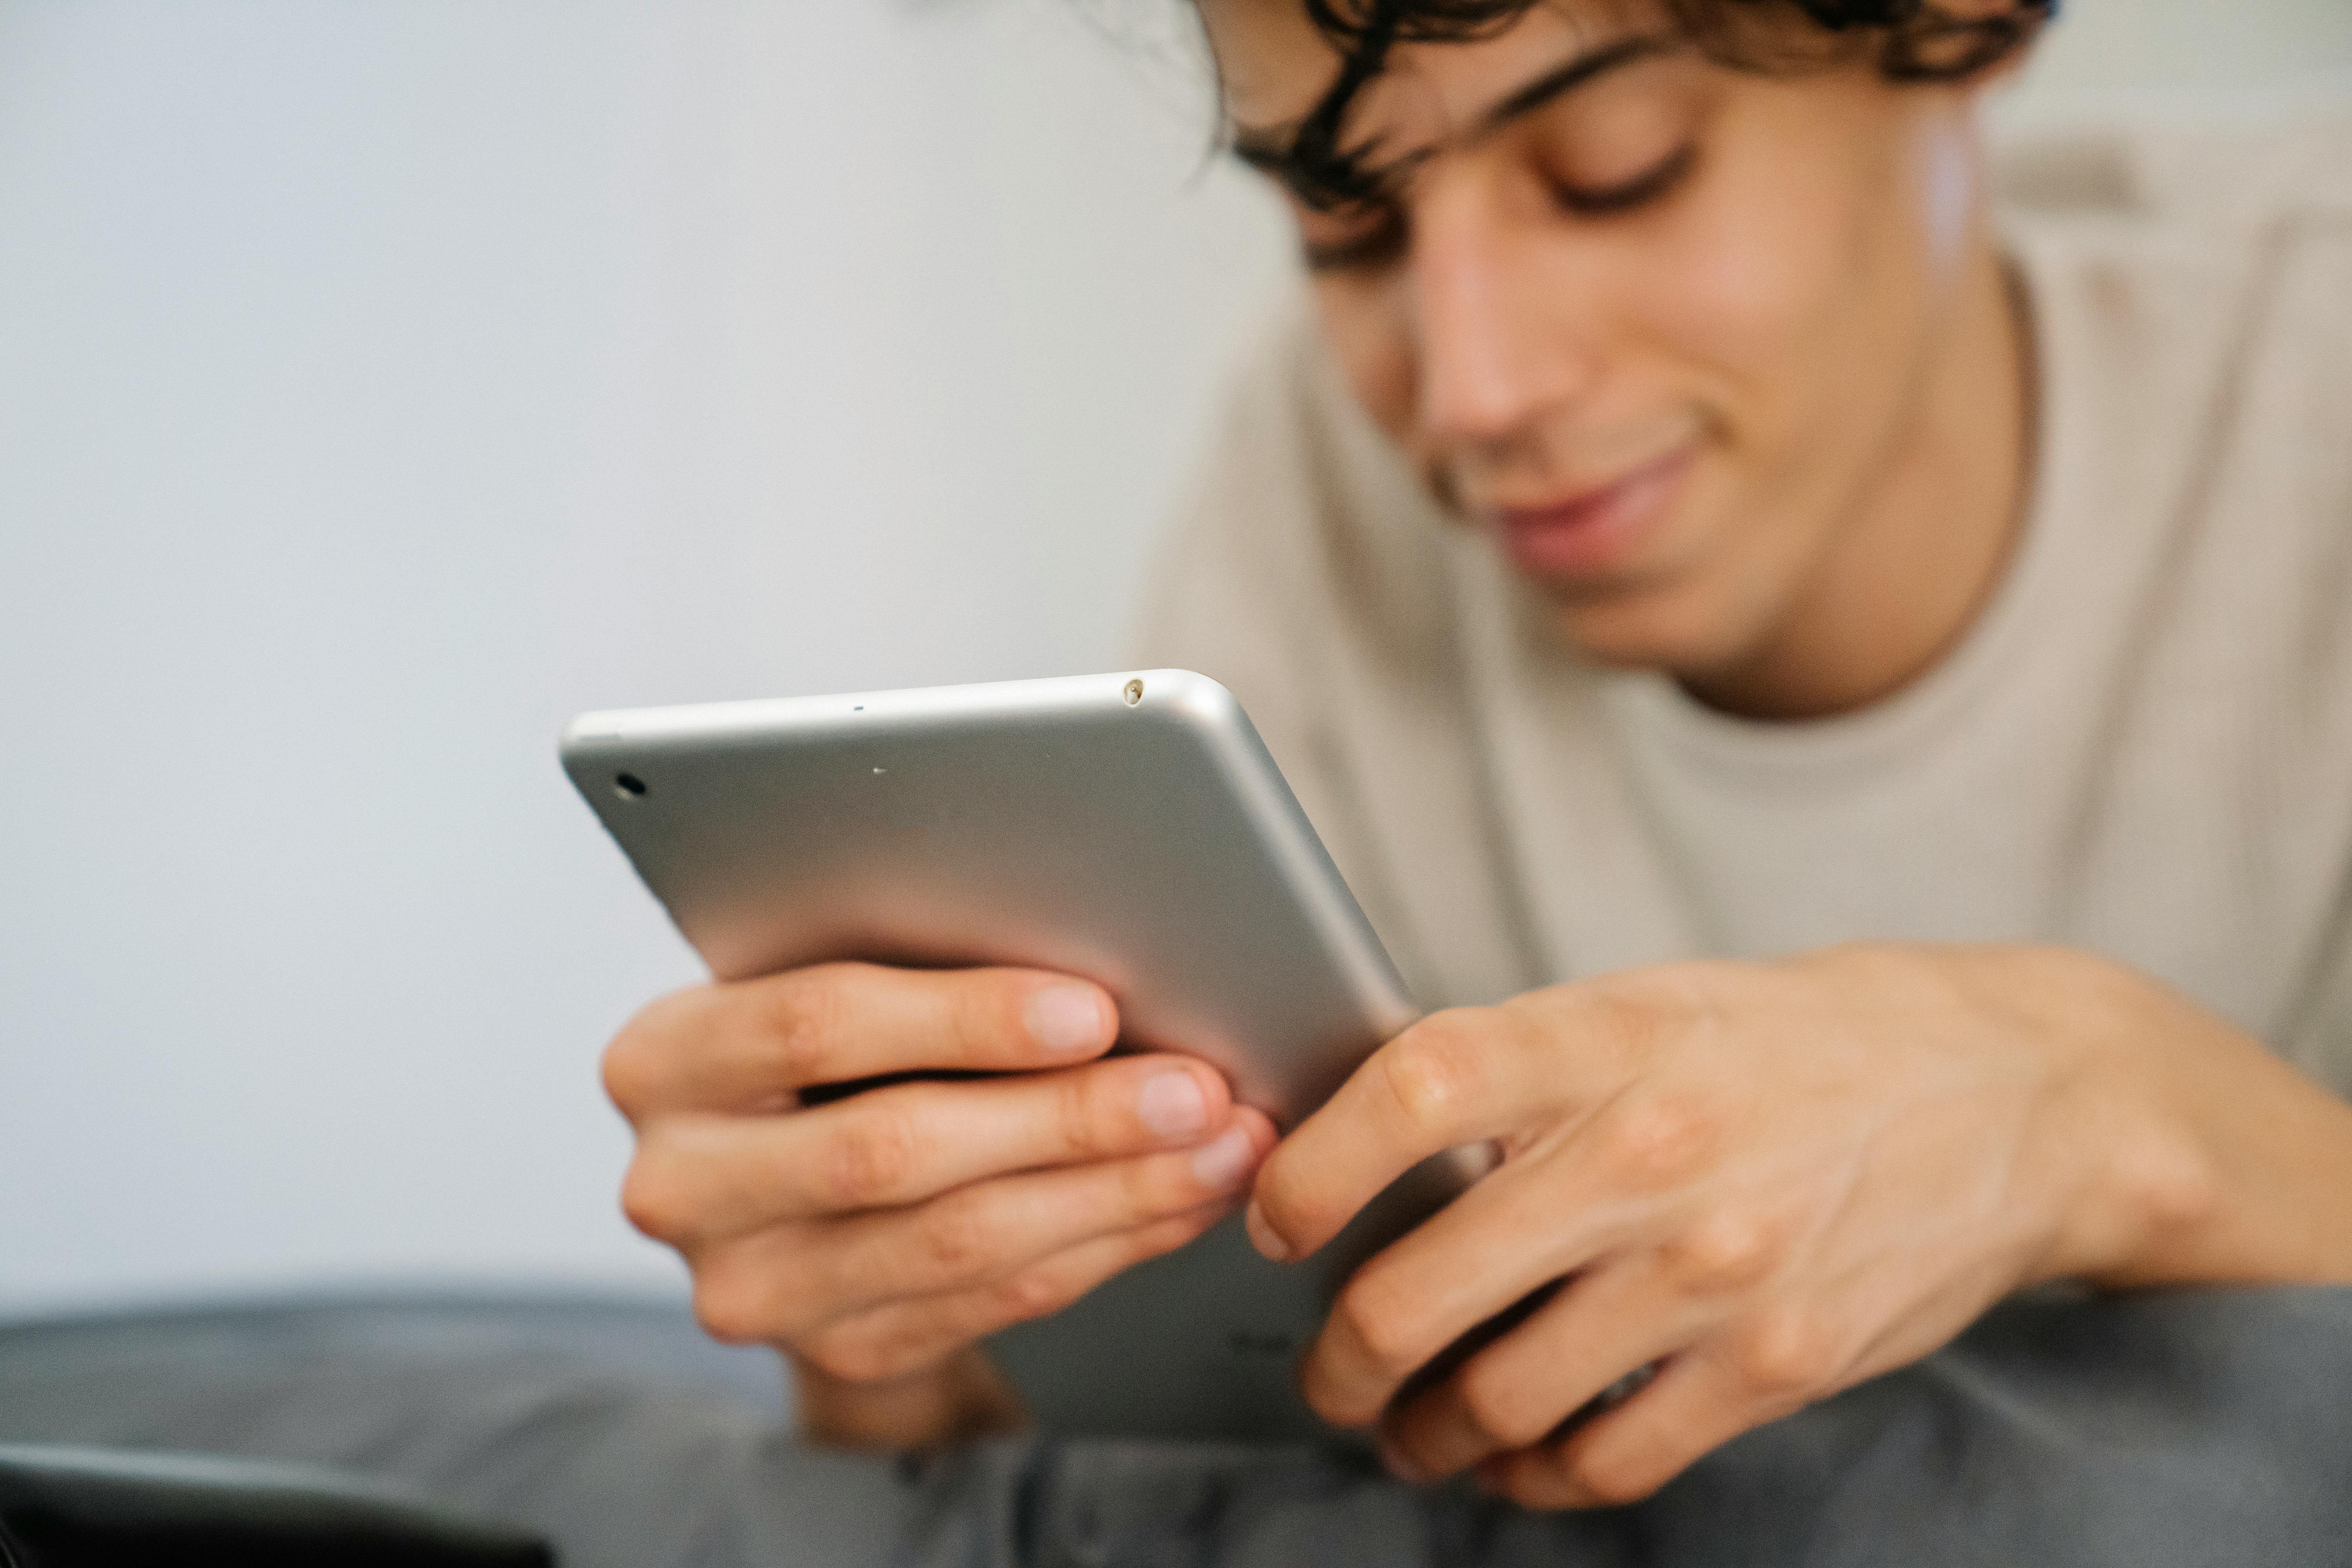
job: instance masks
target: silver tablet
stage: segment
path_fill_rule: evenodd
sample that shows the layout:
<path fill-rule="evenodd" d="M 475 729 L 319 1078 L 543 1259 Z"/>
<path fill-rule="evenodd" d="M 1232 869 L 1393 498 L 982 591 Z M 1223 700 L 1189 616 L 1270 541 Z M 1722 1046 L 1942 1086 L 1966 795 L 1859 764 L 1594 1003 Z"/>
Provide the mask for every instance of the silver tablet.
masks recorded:
<path fill-rule="evenodd" d="M 1394 968 L 1237 701 L 1219 683 L 1187 670 L 1149 670 L 1065 679 L 585 714 L 566 729 L 561 749 L 566 772 L 716 977 L 733 980 L 845 957 L 921 964 L 1010 963 L 1059 970 L 1099 982 L 1119 1001 L 1123 1046 L 1187 1050 L 1222 1068 L 1243 1098 L 1286 1126 L 1312 1109 L 1368 1054 L 1416 1016 Z M 1408 1174 L 1307 1266 L 1283 1268 L 1260 1260 L 1233 1219 L 1175 1253 L 1130 1269 L 1062 1312 L 994 1335 L 991 1350 L 1045 1429 L 1076 1433 L 1276 1440 L 1329 1436 L 1297 1396 L 1291 1371 L 1346 1272 L 1464 1185 L 1468 1163 L 1445 1157 Z"/>

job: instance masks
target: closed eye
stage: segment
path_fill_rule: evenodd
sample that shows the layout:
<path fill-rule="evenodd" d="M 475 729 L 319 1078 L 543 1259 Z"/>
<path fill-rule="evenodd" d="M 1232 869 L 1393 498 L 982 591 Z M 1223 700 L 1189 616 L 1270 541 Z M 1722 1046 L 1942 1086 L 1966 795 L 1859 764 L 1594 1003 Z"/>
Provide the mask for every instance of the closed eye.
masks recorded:
<path fill-rule="evenodd" d="M 1555 201 L 1566 211 L 1580 216 L 1606 216 L 1629 212 L 1665 194 L 1686 175 L 1696 161 L 1696 144 L 1686 143 L 1652 167 L 1629 179 L 1601 186 L 1582 186 L 1555 180 L 1550 186 Z"/>

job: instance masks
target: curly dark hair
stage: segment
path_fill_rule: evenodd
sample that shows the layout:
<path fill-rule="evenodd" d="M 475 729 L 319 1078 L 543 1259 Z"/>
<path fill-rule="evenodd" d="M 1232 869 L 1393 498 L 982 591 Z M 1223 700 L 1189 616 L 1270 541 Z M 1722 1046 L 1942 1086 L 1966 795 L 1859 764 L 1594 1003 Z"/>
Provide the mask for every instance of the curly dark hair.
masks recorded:
<path fill-rule="evenodd" d="M 1718 61 L 1744 68 L 1794 69 L 1866 51 L 1884 76 L 1897 81 L 1948 81 L 1967 79 L 2007 59 L 2027 45 L 2057 11 L 2059 0 L 2013 0 L 1979 14 L 1956 15 L 1936 0 L 1660 0 L 1675 31 Z M 1505 31 L 1542 0 L 1301 0 L 1309 19 L 1342 58 L 1333 86 L 1303 121 L 1282 162 L 1285 178 L 1311 205 L 1330 206 L 1379 199 L 1381 177 L 1364 165 L 1372 148 L 1345 144 L 1345 123 L 1350 104 L 1402 43 L 1472 41 Z"/>

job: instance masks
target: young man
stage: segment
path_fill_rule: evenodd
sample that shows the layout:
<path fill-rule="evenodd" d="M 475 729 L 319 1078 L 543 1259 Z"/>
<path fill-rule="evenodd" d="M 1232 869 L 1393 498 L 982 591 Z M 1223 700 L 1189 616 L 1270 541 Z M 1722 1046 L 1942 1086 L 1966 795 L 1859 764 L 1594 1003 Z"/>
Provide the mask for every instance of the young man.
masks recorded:
<path fill-rule="evenodd" d="M 558 1533 L 569 1562 L 1854 1563 L 2341 1562 L 2352 1547 L 2341 1460 L 2352 1291 L 2140 1291 L 2138 1287 L 2352 1280 L 2352 121 L 2255 141 L 2077 140 L 2041 160 L 1997 222 L 1975 110 L 2044 19 L 2030 0 L 1201 0 L 1239 152 L 1290 194 L 1312 273 L 1313 312 L 1274 339 L 1240 386 L 1154 594 L 1138 663 L 1199 667 L 1237 689 L 1431 1013 L 1286 1138 L 1186 1058 L 1105 1058 L 1118 1019 L 1102 992 L 1048 973 L 825 967 L 659 1001 L 611 1046 L 606 1079 L 638 1133 L 627 1211 L 686 1256 L 708 1328 L 789 1355 L 807 1434 L 854 1447 L 944 1451 L 909 1481 L 886 1463 L 770 1443 L 754 1422 L 482 1348 L 479 1331 L 337 1337 L 328 1370 L 271 1347 L 211 1394 L 138 1332 L 0 1337 L 0 1434 L 292 1452 L 386 1469 Z M 1356 1276 L 1302 1369 L 1313 1404 L 1338 1423 L 1379 1423 L 1391 1469 L 1417 1482 L 1471 1473 L 1508 1502 L 1406 1488 L 1305 1456 L 958 1440 L 1019 1421 L 974 1343 L 1245 1207 L 1265 1252 L 1302 1258 L 1423 1153 L 1480 1139 L 1501 1151 L 1494 1174 Z M 1400 1405 L 1402 1380 L 1464 1330 L 1558 1280 L 1549 1301 L 1437 1385 Z M 888 1071 L 1024 1069 L 803 1105 L 800 1089 Z M 1561 1419 L 1640 1368 L 1641 1392 L 1560 1438 Z M 2051 1281 L 2137 1295 L 1988 1309 Z"/>
<path fill-rule="evenodd" d="M 1335 1423 L 1380 1423 L 1392 1470 L 1423 1480 L 1467 1470 L 1531 1509 L 1639 1500 L 1726 1439 L 1929 1352 L 2022 1288 L 2352 1279 L 2352 203 L 2338 132 L 2207 163 L 2117 144 L 2043 174 L 2046 198 L 2093 196 L 2091 212 L 1994 222 L 1977 106 L 2043 21 L 2036 3 L 1838 4 L 1202 0 L 1237 151 L 1286 192 L 1313 274 L 1314 319 L 1276 342 L 1239 393 L 1154 599 L 1138 662 L 1202 668 L 1240 693 L 1432 1016 L 1285 1140 L 1192 1063 L 1098 1057 L 1117 1029 L 1107 996 L 1043 974 L 828 968 L 668 999 L 614 1043 L 608 1081 L 640 1131 L 629 1212 L 688 1256 L 708 1326 L 792 1354 L 814 1430 L 854 1441 L 931 1445 L 1009 1417 L 971 1342 L 1189 1238 L 1241 1199 L 1269 1257 L 1305 1257 L 1396 1173 L 1441 1147 L 1494 1139 L 1501 1168 L 1356 1277 L 1303 1368 L 1310 1400 Z M 1551 1301 L 1435 1388 L 1397 1405 L 1402 1380 L 1461 1332 L 1554 1280 Z M 916 1085 L 794 1111 L 801 1086 L 925 1067 L 1034 1069 L 985 1084 Z M 1548 1435 L 1602 1389 L 1645 1367 L 1647 1387 L 1562 1440 Z"/>

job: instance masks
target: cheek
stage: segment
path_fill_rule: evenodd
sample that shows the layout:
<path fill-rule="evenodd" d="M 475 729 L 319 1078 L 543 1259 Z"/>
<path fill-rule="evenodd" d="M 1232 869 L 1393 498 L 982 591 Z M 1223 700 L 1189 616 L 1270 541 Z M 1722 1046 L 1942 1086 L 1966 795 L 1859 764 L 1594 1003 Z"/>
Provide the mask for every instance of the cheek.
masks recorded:
<path fill-rule="evenodd" d="M 1641 278 L 1643 311 L 1680 360 L 1706 380 L 1733 450 L 1757 459 L 1792 438 L 1830 379 L 1852 364 L 1858 324 L 1860 248 L 1852 216 L 1832 189 L 1782 175 L 1758 180 L 1724 171 L 1721 198 L 1693 209 L 1672 251 Z"/>
<path fill-rule="evenodd" d="M 1908 141 L 1898 125 L 1868 123 L 1859 111 L 1843 125 L 1823 123 L 1818 111 L 1791 103 L 1784 124 L 1764 122 L 1727 144 L 1706 200 L 1691 204 L 1671 253 L 1643 282 L 1644 314 L 1673 342 L 1677 356 L 1705 380 L 1752 506 L 1782 511 L 1785 525 L 1826 526 L 1876 459 L 1910 405 L 1928 317 L 1936 237 L 1909 178 Z"/>
<path fill-rule="evenodd" d="M 1388 289 L 1372 283 L 1339 276 L 1316 279 L 1313 290 L 1325 339 L 1344 377 L 1364 410 L 1392 442 L 1410 451 L 1415 447 L 1413 425 L 1417 400 L 1417 361 L 1407 327 Z"/>

